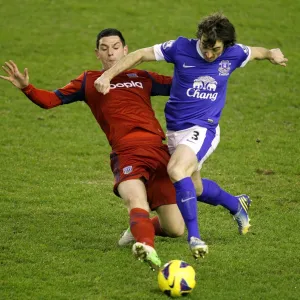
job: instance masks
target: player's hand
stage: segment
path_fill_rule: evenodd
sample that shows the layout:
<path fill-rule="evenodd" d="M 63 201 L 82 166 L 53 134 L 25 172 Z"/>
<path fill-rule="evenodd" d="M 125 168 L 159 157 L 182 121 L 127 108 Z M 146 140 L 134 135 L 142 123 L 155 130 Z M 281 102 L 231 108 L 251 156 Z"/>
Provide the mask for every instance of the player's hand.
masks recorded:
<path fill-rule="evenodd" d="M 11 60 L 9 62 L 5 62 L 5 65 L 1 68 L 10 76 L 4 76 L 0 75 L 0 78 L 11 82 L 13 85 L 20 89 L 22 89 L 28 86 L 29 84 L 29 79 L 28 70 L 26 67 L 23 74 L 19 72 L 17 65 Z"/>
<path fill-rule="evenodd" d="M 110 87 L 110 80 L 104 75 L 106 74 L 102 74 L 101 76 L 96 79 L 94 83 L 94 87 L 95 87 L 97 91 L 105 95 L 105 94 L 109 93 Z"/>
<path fill-rule="evenodd" d="M 288 62 L 288 59 L 284 57 L 284 56 L 280 49 L 278 48 L 274 49 L 270 49 L 271 55 L 270 59 L 269 59 L 271 63 L 280 65 L 285 67 L 286 66 L 286 62 Z"/>

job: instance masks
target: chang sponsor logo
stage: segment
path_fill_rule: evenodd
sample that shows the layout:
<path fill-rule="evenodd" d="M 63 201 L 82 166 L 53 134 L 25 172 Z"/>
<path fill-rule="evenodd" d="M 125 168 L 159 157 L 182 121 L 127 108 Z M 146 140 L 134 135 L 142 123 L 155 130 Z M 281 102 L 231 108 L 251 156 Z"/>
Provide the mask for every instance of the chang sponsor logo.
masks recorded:
<path fill-rule="evenodd" d="M 186 93 L 188 97 L 191 97 L 201 99 L 208 99 L 212 101 L 216 101 L 218 94 L 219 93 L 215 92 L 217 87 L 217 81 L 213 78 L 209 76 L 200 76 L 194 80 L 193 87 L 188 89 Z"/>
<path fill-rule="evenodd" d="M 135 88 L 135 87 L 143 89 L 143 84 L 141 82 L 137 82 L 131 81 L 129 82 L 125 82 L 113 84 L 111 82 L 110 87 L 110 89 L 123 88 Z"/>

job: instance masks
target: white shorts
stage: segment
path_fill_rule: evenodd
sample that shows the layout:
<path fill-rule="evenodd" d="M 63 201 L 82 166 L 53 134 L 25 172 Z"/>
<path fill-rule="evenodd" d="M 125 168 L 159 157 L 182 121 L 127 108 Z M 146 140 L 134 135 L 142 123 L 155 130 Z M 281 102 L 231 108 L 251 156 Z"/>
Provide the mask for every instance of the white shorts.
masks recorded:
<path fill-rule="evenodd" d="M 166 135 L 168 140 L 168 146 L 170 154 L 172 155 L 177 147 L 177 146 L 181 144 L 186 145 L 192 149 L 197 157 L 199 163 L 198 166 L 198 170 L 200 170 L 204 162 L 218 146 L 220 139 L 220 129 L 219 125 L 214 129 L 209 129 L 202 127 L 196 125 L 187 129 L 179 131 L 167 131 Z"/>

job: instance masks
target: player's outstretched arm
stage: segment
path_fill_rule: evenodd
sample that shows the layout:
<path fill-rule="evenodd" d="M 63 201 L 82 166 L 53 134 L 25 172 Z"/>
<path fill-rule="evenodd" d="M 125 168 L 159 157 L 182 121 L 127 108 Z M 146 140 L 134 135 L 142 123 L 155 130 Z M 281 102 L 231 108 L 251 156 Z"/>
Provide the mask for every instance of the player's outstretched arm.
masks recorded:
<path fill-rule="evenodd" d="M 279 48 L 273 49 L 268 49 L 261 47 L 250 47 L 251 49 L 251 55 L 250 60 L 262 60 L 267 59 L 272 63 L 278 65 L 280 65 L 286 67 L 286 62 L 287 64 L 288 60 L 284 55 Z"/>
<path fill-rule="evenodd" d="M 2 68 L 8 75 L 9 76 L 4 76 L 0 75 L 0 78 L 6 80 L 10 82 L 15 86 L 20 89 L 22 89 L 28 86 L 29 84 L 29 80 L 28 69 L 26 68 L 24 69 L 24 73 L 22 74 L 19 70 L 16 64 L 11 60 L 8 61 L 10 62 L 5 62 L 5 64 Z"/>
<path fill-rule="evenodd" d="M 125 56 L 113 66 L 109 69 L 104 72 L 100 77 L 95 80 L 94 85 L 98 92 L 103 93 L 104 95 L 108 93 L 110 89 L 110 80 L 120 73 L 137 65 L 143 62 L 148 61 L 154 61 L 156 60 L 153 47 L 148 47 L 150 48 L 145 48 L 134 51 Z"/>
<path fill-rule="evenodd" d="M 28 98 L 35 104 L 42 108 L 47 109 L 55 107 L 62 104 L 62 100 L 53 92 L 48 91 L 35 88 L 32 84 L 29 84 L 29 79 L 28 70 L 26 67 L 23 74 L 20 72 L 16 64 L 11 60 L 9 62 L 5 62 L 4 66 L 2 66 L 3 70 L 7 73 L 8 76 L 4 76 L 0 75 L 0 78 L 8 81 L 12 83 L 16 87 L 21 90 L 26 96 Z"/>

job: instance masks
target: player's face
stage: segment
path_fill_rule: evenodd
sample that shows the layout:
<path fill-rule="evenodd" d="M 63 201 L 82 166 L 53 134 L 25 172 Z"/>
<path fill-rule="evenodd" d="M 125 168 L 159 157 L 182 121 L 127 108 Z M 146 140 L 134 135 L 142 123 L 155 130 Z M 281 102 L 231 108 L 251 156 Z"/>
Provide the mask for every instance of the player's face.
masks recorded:
<path fill-rule="evenodd" d="M 203 55 L 203 56 L 206 61 L 211 62 L 215 61 L 223 52 L 224 48 L 224 44 L 222 41 L 218 40 L 216 42 L 214 46 L 212 47 L 208 47 L 208 48 L 204 46 L 205 42 L 205 36 L 202 36 L 200 40 L 200 50 Z"/>
<path fill-rule="evenodd" d="M 104 69 L 106 70 L 110 68 L 118 61 L 124 56 L 128 54 L 128 50 L 127 46 L 123 46 L 122 42 L 118 36 L 107 36 L 109 37 L 104 37 L 99 40 L 99 42 L 98 49 L 95 50 L 97 58 L 101 61 Z"/>

